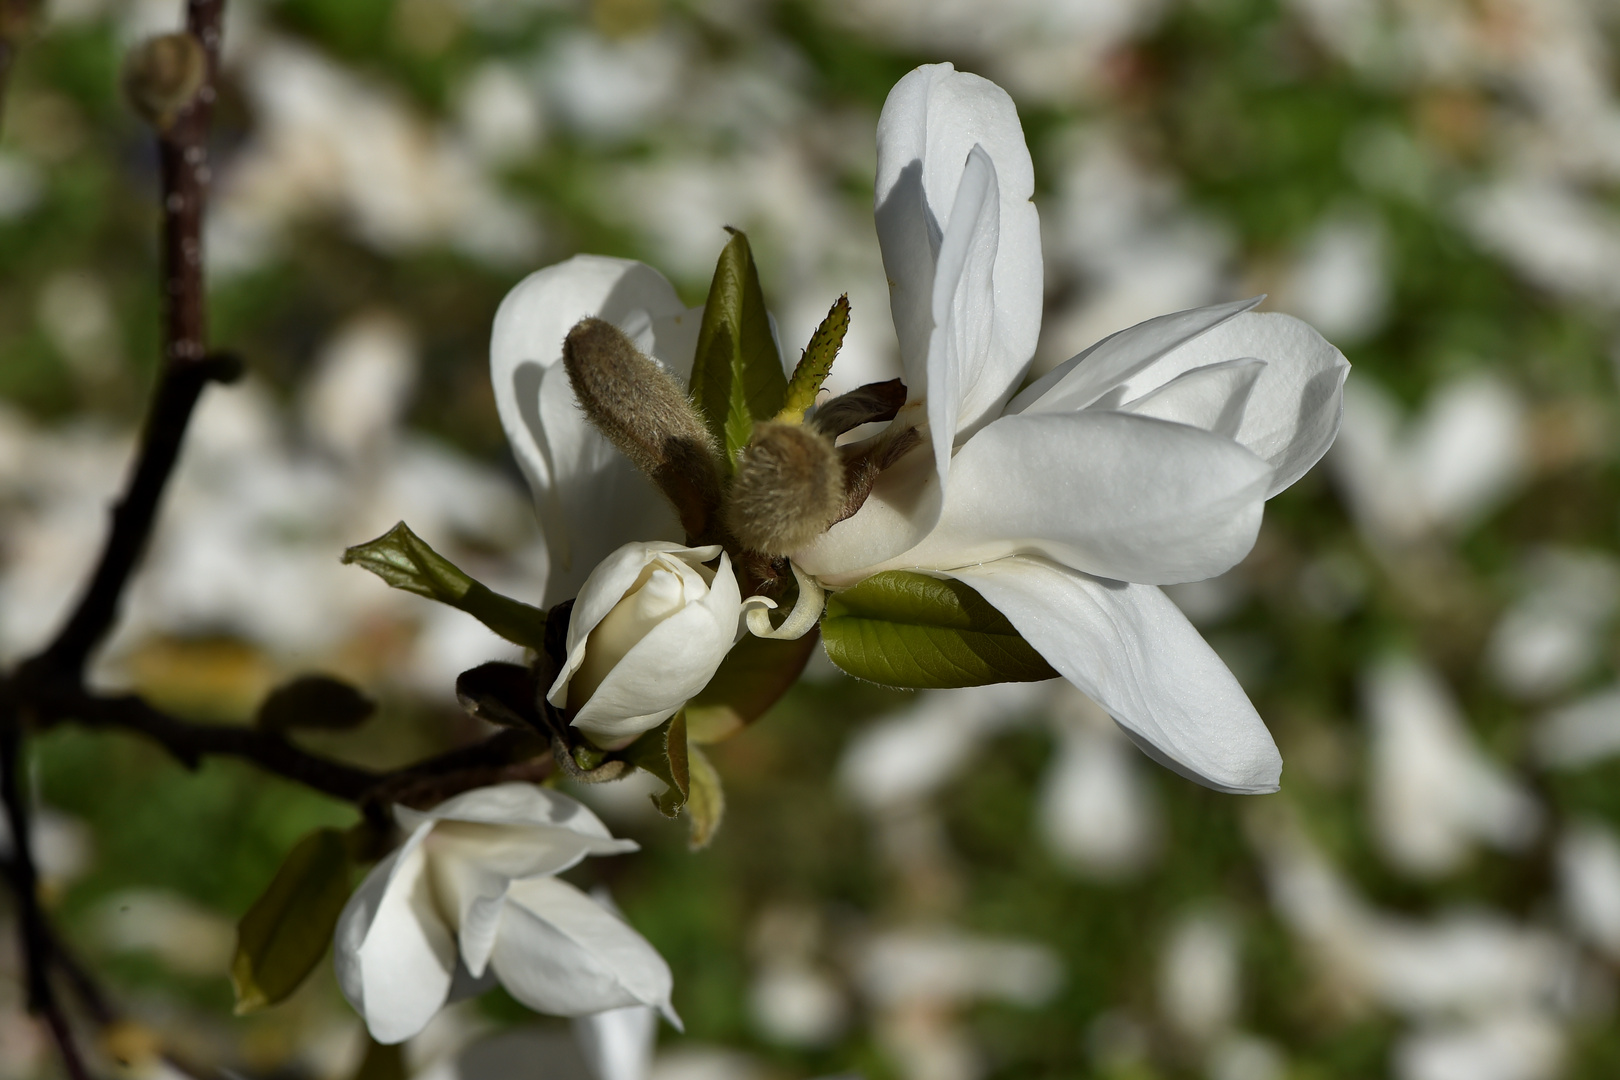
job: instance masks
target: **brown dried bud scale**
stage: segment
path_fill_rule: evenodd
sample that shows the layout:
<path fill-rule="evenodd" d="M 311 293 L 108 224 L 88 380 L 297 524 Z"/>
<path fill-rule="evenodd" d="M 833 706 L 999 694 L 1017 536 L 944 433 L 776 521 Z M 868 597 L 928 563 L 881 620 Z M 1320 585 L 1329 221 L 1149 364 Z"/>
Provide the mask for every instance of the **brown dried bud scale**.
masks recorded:
<path fill-rule="evenodd" d="M 749 446 L 740 452 L 736 472 L 726 499 L 725 522 L 730 531 L 746 548 L 772 555 L 783 555 L 799 549 L 826 530 L 841 513 L 845 498 L 844 466 L 831 439 L 811 426 L 772 421 L 757 423 Z"/>

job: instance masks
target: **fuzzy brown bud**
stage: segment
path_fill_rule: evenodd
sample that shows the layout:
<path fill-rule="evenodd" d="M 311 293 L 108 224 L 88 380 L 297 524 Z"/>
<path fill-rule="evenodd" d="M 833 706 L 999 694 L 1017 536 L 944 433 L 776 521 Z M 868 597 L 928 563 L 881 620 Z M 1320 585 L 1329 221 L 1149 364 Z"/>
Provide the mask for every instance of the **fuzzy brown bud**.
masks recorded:
<path fill-rule="evenodd" d="M 844 466 L 831 439 L 811 426 L 773 421 L 756 423 L 751 443 L 741 451 L 726 504 L 725 524 L 744 547 L 770 555 L 785 555 L 805 545 L 826 530 L 842 511 L 845 500 Z"/>
<path fill-rule="evenodd" d="M 207 56 L 201 43 L 190 33 L 178 32 L 147 39 L 129 52 L 123 71 L 123 86 L 130 104 L 141 117 L 160 130 L 166 130 L 202 87 L 207 75 Z"/>
<path fill-rule="evenodd" d="M 571 330 L 564 341 L 563 362 L 578 402 L 593 426 L 650 478 L 674 505 L 686 532 L 694 538 L 704 535 L 721 498 L 716 466 L 717 452 L 708 429 L 674 378 L 653 360 L 641 353 L 627 335 L 608 321 L 586 317 Z"/>

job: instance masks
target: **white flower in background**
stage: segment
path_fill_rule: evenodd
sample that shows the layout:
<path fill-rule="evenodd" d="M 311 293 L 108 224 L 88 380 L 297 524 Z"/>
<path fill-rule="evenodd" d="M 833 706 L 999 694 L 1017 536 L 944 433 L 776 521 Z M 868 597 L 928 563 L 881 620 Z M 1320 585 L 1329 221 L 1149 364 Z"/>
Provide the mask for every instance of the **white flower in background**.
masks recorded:
<path fill-rule="evenodd" d="M 1532 797 L 1477 747 L 1448 691 L 1435 673 L 1407 658 L 1392 658 L 1371 669 L 1362 680 L 1366 711 L 1371 728 L 1370 813 L 1380 849 L 1395 866 L 1417 876 L 1436 876 L 1458 868 L 1476 839 L 1505 850 L 1518 850 L 1533 840 L 1542 823 L 1542 810 Z"/>
<path fill-rule="evenodd" d="M 621 745 L 664 721 L 707 684 L 736 639 L 742 609 L 739 588 L 727 557 L 718 546 L 691 548 L 660 541 L 627 543 L 602 562 L 586 580 L 571 612 L 563 666 L 547 695 L 552 704 L 573 714 L 572 724 L 601 745 Z M 702 565 L 718 558 L 717 570 Z"/>
<path fill-rule="evenodd" d="M 1551 712 L 1540 721 L 1533 734 L 1533 744 L 1540 762 L 1551 767 L 1572 769 L 1585 767 L 1620 753 L 1620 685 L 1612 685 Z"/>
<path fill-rule="evenodd" d="M 1601 552 L 1552 548 L 1532 552 L 1526 562 L 1527 590 L 1495 623 L 1486 655 L 1493 675 L 1508 689 L 1520 697 L 1540 697 L 1568 688 L 1603 656 L 1604 634 L 1620 603 L 1620 568 L 1612 557 Z"/>
<path fill-rule="evenodd" d="M 666 963 L 641 936 L 600 904 L 555 876 L 587 857 L 637 850 L 634 841 L 615 839 L 588 809 L 568 797 L 528 784 L 508 783 L 462 793 L 426 813 L 396 807 L 396 818 L 410 833 L 404 844 L 373 869 L 343 910 L 334 940 L 334 962 L 341 988 L 378 1042 L 397 1043 L 419 1032 L 450 998 L 453 983 L 497 979 L 516 1000 L 540 1012 L 572 1017 L 635 1005 L 654 1006 L 672 1023 L 679 1023 L 669 1003 L 671 976 Z"/>
<path fill-rule="evenodd" d="M 1240 1004 L 1239 938 L 1231 917 L 1216 909 L 1207 907 L 1185 913 L 1173 926 L 1160 959 L 1158 993 L 1161 1010 L 1178 1032 L 1200 1043 L 1210 1041 L 1233 1024 Z"/>
<path fill-rule="evenodd" d="M 1346 361 L 1310 327 L 1286 315 L 1251 313 L 1252 301 L 1163 316 L 1108 338 L 1014 395 L 1034 353 L 1042 305 L 1042 267 L 1031 163 L 1011 99 L 991 82 L 939 64 L 912 71 L 892 91 L 879 122 L 876 215 L 909 399 L 890 429 L 917 428 L 923 443 L 881 477 L 863 508 L 793 555 L 794 563 L 836 588 L 886 569 L 916 569 L 960 579 L 993 603 L 1056 669 L 1101 705 L 1156 758 L 1209 786 L 1232 791 L 1275 790 L 1282 765 L 1275 744 L 1233 676 L 1157 586 L 1215 576 L 1237 563 L 1252 547 L 1265 500 L 1293 483 L 1322 455 L 1336 434 Z"/>
<path fill-rule="evenodd" d="M 1476 373 L 1440 386 L 1432 394 L 1421 414 L 1409 425 L 1403 421 L 1399 405 L 1388 392 L 1360 377 L 1345 390 L 1343 427 L 1329 460 L 1361 532 L 1376 544 L 1400 546 L 1433 534 L 1457 534 L 1473 526 L 1510 494 L 1525 476 L 1530 462 L 1525 406 L 1512 388 L 1489 374 Z"/>
<path fill-rule="evenodd" d="M 1439 1024 L 1403 1038 L 1394 1050 L 1394 1074 L 1397 1080 L 1550 1080 L 1562 1074 L 1567 1042 L 1566 1034 L 1552 1018 L 1533 1010 L 1509 1010 L 1470 1022 Z"/>
<path fill-rule="evenodd" d="M 1045 845 L 1072 871 L 1101 880 L 1117 880 L 1132 877 L 1152 864 L 1160 852 L 1162 823 L 1159 805 L 1143 774 L 1140 762 L 1117 727 L 1097 705 L 1066 684 L 1058 683 L 1052 692 L 1052 718 L 1057 744 L 1054 757 L 1042 777 L 1038 798 L 1037 820 Z"/>
<path fill-rule="evenodd" d="M 1620 959 L 1620 841 L 1608 826 L 1595 819 L 1574 823 L 1560 837 L 1557 849 L 1557 859 L 1563 908 L 1570 923 L 1579 934 L 1611 959 Z"/>

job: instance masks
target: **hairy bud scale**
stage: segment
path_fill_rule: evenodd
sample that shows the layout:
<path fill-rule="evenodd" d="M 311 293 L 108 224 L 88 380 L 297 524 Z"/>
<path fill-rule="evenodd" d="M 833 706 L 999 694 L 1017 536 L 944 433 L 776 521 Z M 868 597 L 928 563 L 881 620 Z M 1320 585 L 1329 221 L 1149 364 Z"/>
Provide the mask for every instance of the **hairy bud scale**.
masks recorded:
<path fill-rule="evenodd" d="M 770 555 L 784 555 L 805 545 L 829 527 L 842 511 L 845 500 L 844 466 L 830 437 L 810 426 L 773 421 L 756 423 L 751 444 L 741 451 L 726 504 L 725 524 L 743 546 Z"/>

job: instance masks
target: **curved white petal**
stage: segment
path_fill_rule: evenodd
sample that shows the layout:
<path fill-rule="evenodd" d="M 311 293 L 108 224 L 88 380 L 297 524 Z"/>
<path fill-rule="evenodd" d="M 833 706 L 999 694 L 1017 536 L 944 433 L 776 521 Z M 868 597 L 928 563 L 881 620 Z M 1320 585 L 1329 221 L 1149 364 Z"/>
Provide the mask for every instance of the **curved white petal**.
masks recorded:
<path fill-rule="evenodd" d="M 584 663 L 590 635 L 619 603 L 636 582 L 651 559 L 661 554 L 676 556 L 675 569 L 679 570 L 693 561 L 702 562 L 723 554 L 719 546 L 692 548 L 670 541 L 632 541 L 617 548 L 599 562 L 580 586 L 570 618 L 564 663 L 547 696 L 551 703 L 560 707 L 565 704 L 569 681 Z"/>
<path fill-rule="evenodd" d="M 1061 364 L 1018 393 L 1007 406 L 1005 413 L 1078 410 L 1092 404 L 1164 355 L 1259 304 L 1265 297 L 1254 298 L 1159 316 L 1113 334 Z M 1146 391 L 1145 387 L 1128 396 L 1135 397 Z M 1168 379 L 1159 379 L 1154 386 Z"/>
<path fill-rule="evenodd" d="M 1302 320 L 1282 313 L 1244 312 L 1179 345 L 1120 384 L 1126 400 L 1165 385 L 1185 372 L 1237 358 L 1257 358 L 1267 363 L 1256 379 L 1235 438 L 1274 467 L 1276 471 L 1267 499 L 1287 488 L 1321 458 L 1337 435 L 1343 408 L 1343 386 L 1350 366 L 1340 351 Z"/>
<path fill-rule="evenodd" d="M 790 553 L 794 564 L 830 584 L 847 584 L 873 567 L 886 563 L 920 543 L 937 522 L 941 511 L 941 497 L 931 446 L 918 446 L 880 475 L 865 503 L 857 513 L 833 526 L 800 551 Z"/>
<path fill-rule="evenodd" d="M 986 79 L 940 64 L 920 67 L 903 77 L 888 95 L 877 126 L 878 162 L 875 189 L 876 222 L 910 399 L 922 400 L 933 392 L 928 384 L 930 339 L 935 328 L 935 266 L 958 204 L 958 186 L 977 175 L 963 166 L 977 143 L 993 166 L 999 219 L 992 238 L 994 338 L 978 371 L 961 384 L 959 427 L 970 428 L 995 411 L 1016 384 L 1032 356 L 1039 332 L 1043 287 L 1038 216 L 1031 201 L 1035 176 L 1015 107 L 1006 92 Z"/>
<path fill-rule="evenodd" d="M 593 315 L 617 324 L 681 379 L 689 375 L 701 312 L 688 312 L 664 277 L 641 263 L 597 256 L 579 256 L 529 275 L 506 296 L 496 314 L 491 343 L 491 375 L 500 418 L 518 462 L 530 484 L 552 561 L 544 602 L 548 605 L 574 595 L 589 570 L 614 548 L 631 538 L 681 537 L 675 514 L 651 483 L 590 426 L 579 409 L 560 361 L 563 338 L 578 320 Z"/>
<path fill-rule="evenodd" d="M 981 381 L 998 345 L 993 276 L 999 233 L 999 195 L 994 165 L 981 145 L 975 144 L 968 155 L 938 254 L 932 300 L 933 328 L 928 346 L 926 407 L 937 469 L 944 484 L 948 477 L 951 456 L 964 413 L 976 417 L 1001 404 L 1005 381 L 995 380 L 995 397 L 987 403 Z"/>
<path fill-rule="evenodd" d="M 1229 670 L 1164 593 L 1155 587 L 1102 581 L 1043 559 L 1016 557 L 950 572 L 999 609 L 1052 666 L 1107 710 L 1127 733 L 1161 762 L 1205 786 L 1236 793 L 1262 793 L 1278 789 L 1282 761 L 1271 736 Z"/>
<path fill-rule="evenodd" d="M 1039 554 L 1088 573 L 1120 580 L 1161 584 L 1200 580 L 1226 571 L 1249 552 L 1257 533 L 1271 468 L 1236 443 L 1192 426 L 1118 412 L 1085 411 L 1077 413 L 1006 416 L 981 430 L 956 455 L 951 485 L 938 524 L 917 547 L 874 569 L 909 567 L 944 570 L 1018 554 Z"/>
<path fill-rule="evenodd" d="M 554 878 L 544 877 L 512 883 L 491 962 L 503 986 L 520 1002 L 540 1012 L 564 1016 L 580 1016 L 637 1004 L 658 1008 L 674 1025 L 679 1023 L 668 1000 L 673 982 L 666 962 L 639 933 L 576 888 Z"/>
<path fill-rule="evenodd" d="M 707 594 L 659 623 L 631 648 L 603 680 L 574 717 L 573 725 L 601 740 L 616 740 L 635 735 L 661 723 L 707 685 L 735 641 L 742 613 L 740 590 L 724 553 Z"/>
<path fill-rule="evenodd" d="M 1253 359 L 1237 359 L 1195 368 L 1144 394 L 1119 406 L 1118 411 L 1147 416 L 1197 427 L 1228 439 L 1236 439 L 1255 382 L 1266 365 L 1264 361 Z"/>
<path fill-rule="evenodd" d="M 372 1036 L 382 1044 L 398 1043 L 418 1033 L 445 1004 L 456 968 L 457 950 L 451 932 L 436 909 L 426 870 L 426 854 L 421 845 L 425 827 L 373 869 L 350 899 L 340 917 L 334 939 L 334 964 L 340 986 L 352 1006 L 362 1015 Z"/>
<path fill-rule="evenodd" d="M 467 790 L 427 810 L 416 810 L 396 805 L 395 816 L 404 828 L 415 829 L 424 821 L 459 822 L 565 830 L 590 840 L 602 840 L 631 847 L 617 847 L 613 850 L 635 850 L 634 841 L 614 839 L 607 827 L 588 807 L 566 795 L 534 784 L 514 781 Z"/>

